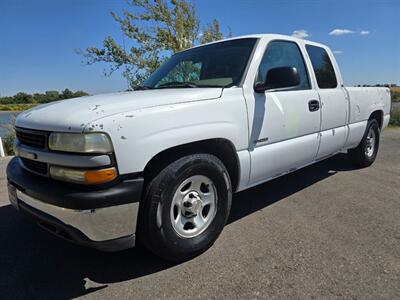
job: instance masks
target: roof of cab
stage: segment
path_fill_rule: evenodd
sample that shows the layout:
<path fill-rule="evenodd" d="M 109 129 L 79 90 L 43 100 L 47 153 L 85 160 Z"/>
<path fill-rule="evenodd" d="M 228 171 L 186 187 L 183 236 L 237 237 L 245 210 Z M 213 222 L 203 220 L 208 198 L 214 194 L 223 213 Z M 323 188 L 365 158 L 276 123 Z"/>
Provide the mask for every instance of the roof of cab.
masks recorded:
<path fill-rule="evenodd" d="M 248 38 L 256 38 L 260 39 L 261 38 L 278 39 L 282 39 L 295 40 L 301 42 L 312 44 L 318 46 L 326 47 L 325 45 L 315 42 L 303 39 L 297 38 L 292 36 L 280 34 L 275 34 L 268 33 L 264 34 L 251 34 L 233 37 L 220 40 L 201 45 L 199 45 L 192 48 L 194 48 L 202 46 L 221 42 L 226 41 L 239 39 Z"/>

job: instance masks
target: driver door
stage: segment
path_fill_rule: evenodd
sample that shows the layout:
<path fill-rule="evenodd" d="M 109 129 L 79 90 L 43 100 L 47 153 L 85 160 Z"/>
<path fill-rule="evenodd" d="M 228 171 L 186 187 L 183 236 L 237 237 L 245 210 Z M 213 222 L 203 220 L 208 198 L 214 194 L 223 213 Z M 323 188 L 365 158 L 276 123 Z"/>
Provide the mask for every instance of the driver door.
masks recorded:
<path fill-rule="evenodd" d="M 257 81 L 264 81 L 268 70 L 279 67 L 295 67 L 300 77 L 299 85 L 288 90 L 267 90 L 261 93 L 254 92 L 255 107 L 253 124 L 250 135 L 250 148 L 251 164 L 250 185 L 254 185 L 283 174 L 310 163 L 315 159 L 318 149 L 319 142 L 318 137 L 321 119 L 318 92 L 312 88 L 308 70 L 298 44 L 292 41 L 278 41 L 271 41 L 268 45 L 260 64 Z"/>

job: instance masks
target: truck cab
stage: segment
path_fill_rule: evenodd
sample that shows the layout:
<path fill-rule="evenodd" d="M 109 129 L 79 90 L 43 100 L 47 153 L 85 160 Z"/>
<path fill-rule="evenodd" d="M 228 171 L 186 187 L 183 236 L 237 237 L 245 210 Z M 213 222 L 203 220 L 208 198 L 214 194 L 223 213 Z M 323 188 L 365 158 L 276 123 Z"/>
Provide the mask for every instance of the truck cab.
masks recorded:
<path fill-rule="evenodd" d="M 238 37 L 195 47 L 175 54 L 140 86 L 135 91 L 85 97 L 39 106 L 20 114 L 16 121 L 17 140 L 15 147 L 16 156 L 9 164 L 7 170 L 11 203 L 18 209 L 26 211 L 37 219 L 39 224 L 61 237 L 79 244 L 111 251 L 133 247 L 137 238 L 150 250 L 164 258 L 177 261 L 188 259 L 208 249 L 219 236 L 228 218 L 233 194 L 327 158 L 339 152 L 348 152 L 352 162 L 365 168 L 373 163 L 378 152 L 380 132 L 388 125 L 390 116 L 390 91 L 385 88 L 349 88 L 344 86 L 338 65 L 331 50 L 325 45 L 288 36 L 271 34 L 261 34 Z"/>

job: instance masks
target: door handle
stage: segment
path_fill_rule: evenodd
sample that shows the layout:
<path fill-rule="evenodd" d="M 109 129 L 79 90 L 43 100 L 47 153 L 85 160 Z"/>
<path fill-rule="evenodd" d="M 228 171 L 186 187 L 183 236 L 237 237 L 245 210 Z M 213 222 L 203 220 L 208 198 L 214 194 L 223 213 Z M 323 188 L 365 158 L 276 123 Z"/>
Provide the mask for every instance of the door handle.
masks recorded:
<path fill-rule="evenodd" d="M 309 111 L 311 112 L 318 111 L 320 107 L 320 104 L 318 100 L 310 100 L 308 103 Z"/>

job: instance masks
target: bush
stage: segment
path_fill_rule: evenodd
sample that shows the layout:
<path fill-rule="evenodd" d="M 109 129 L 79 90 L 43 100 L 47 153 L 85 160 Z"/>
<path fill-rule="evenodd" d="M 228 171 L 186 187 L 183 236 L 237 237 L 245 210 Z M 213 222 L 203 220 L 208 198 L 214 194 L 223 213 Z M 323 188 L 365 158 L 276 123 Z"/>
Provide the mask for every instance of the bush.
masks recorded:
<path fill-rule="evenodd" d="M 393 102 L 400 102 L 400 87 L 393 87 L 389 90 L 391 90 L 391 98 Z"/>
<path fill-rule="evenodd" d="M 392 101 L 395 102 L 400 102 L 400 92 L 392 92 L 391 97 L 392 97 Z"/>
<path fill-rule="evenodd" d="M 33 95 L 22 92 L 16 94 L 16 95 L 12 96 L 0 97 L 0 104 L 10 104 L 14 105 L 18 104 L 22 105 L 23 104 L 29 104 L 46 103 L 54 101 L 72 98 L 86 96 L 89 94 L 83 91 L 79 91 L 73 92 L 68 89 L 66 89 L 60 93 L 60 92 L 56 91 L 47 91 L 44 93 L 34 93 Z"/>
<path fill-rule="evenodd" d="M 395 108 L 397 109 L 393 109 L 391 114 L 390 119 L 389 125 L 392 126 L 400 126 L 400 108 Z"/>
<path fill-rule="evenodd" d="M 2 139 L 5 153 L 5 155 L 14 155 L 14 152 L 13 147 L 16 136 L 15 138 L 15 132 L 12 133 L 10 132 Z"/>
<path fill-rule="evenodd" d="M 5 154 L 6 155 L 14 155 L 14 152 L 13 147 L 16 137 L 15 128 L 14 130 L 15 120 L 15 116 L 11 121 L 11 123 L 3 126 L 8 130 L 8 132 L 2 140 L 4 148 Z"/>

